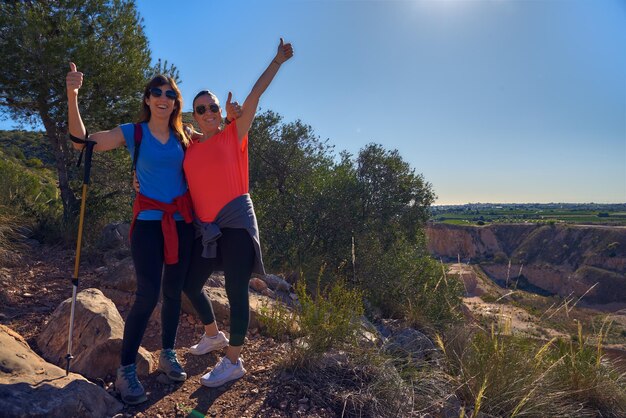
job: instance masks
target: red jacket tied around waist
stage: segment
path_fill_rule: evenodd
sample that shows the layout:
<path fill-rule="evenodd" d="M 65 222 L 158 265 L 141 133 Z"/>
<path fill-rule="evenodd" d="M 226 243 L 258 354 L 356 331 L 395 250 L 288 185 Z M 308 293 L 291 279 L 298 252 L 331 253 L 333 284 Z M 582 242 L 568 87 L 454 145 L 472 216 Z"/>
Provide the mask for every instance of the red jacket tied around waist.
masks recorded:
<path fill-rule="evenodd" d="M 159 210 L 163 211 L 163 216 L 161 221 L 164 240 L 164 258 L 165 264 L 176 264 L 178 261 L 178 236 L 176 226 L 176 222 L 173 216 L 175 212 L 179 212 L 186 223 L 191 223 L 193 219 L 191 198 L 188 190 L 186 193 L 175 198 L 171 204 L 158 201 L 137 193 L 133 206 L 133 218 L 130 227 L 129 237 L 132 237 L 133 228 L 138 215 L 142 210 Z"/>

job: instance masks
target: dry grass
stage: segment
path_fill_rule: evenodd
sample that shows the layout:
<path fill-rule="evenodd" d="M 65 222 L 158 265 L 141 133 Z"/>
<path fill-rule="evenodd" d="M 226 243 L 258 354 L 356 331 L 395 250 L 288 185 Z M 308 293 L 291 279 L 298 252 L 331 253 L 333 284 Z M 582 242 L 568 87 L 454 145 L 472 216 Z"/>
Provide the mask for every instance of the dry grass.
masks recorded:
<path fill-rule="evenodd" d="M 504 332 L 494 324 L 488 333 L 481 329 L 459 330 L 437 340 L 447 359 L 447 371 L 457 379 L 459 389 L 457 393 L 465 405 L 472 405 L 474 414 L 481 412 L 497 416 L 613 416 L 617 417 L 626 415 L 626 378 L 603 356 L 601 345 L 602 335 L 596 336 L 596 344 L 590 345 L 580 329 L 577 343 L 573 341 L 566 342 L 556 338 L 542 344 L 532 338 Z M 600 333 L 607 333 L 606 327 Z"/>
<path fill-rule="evenodd" d="M 24 237 L 17 231 L 19 231 L 21 224 L 16 216 L 4 214 L 0 210 L 0 267 L 11 267 L 17 265 L 21 262 L 21 257 L 19 251 L 23 247 L 20 243 L 20 239 Z"/>
<path fill-rule="evenodd" d="M 445 406 L 457 411 L 449 400 L 453 396 L 454 390 L 451 379 L 434 363 L 426 362 L 416 365 L 414 361 L 404 361 L 394 358 L 375 348 L 361 348 L 353 346 L 342 351 L 332 350 L 303 366 L 294 367 L 283 363 L 284 370 L 291 375 L 290 384 L 298 388 L 300 395 L 312 400 L 314 404 L 331 409 L 339 417 L 419 417 L 429 414 L 439 415 Z"/>

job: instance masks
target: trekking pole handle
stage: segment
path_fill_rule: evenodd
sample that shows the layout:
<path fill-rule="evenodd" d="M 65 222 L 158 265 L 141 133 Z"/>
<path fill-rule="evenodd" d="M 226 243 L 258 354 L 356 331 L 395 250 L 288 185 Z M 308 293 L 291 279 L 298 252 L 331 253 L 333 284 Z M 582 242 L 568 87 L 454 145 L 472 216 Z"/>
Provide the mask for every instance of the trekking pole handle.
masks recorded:
<path fill-rule="evenodd" d="M 83 184 L 90 184 L 90 174 L 92 158 L 93 153 L 93 149 L 97 142 L 88 140 L 85 145 L 85 150 L 84 171 L 84 175 Z"/>

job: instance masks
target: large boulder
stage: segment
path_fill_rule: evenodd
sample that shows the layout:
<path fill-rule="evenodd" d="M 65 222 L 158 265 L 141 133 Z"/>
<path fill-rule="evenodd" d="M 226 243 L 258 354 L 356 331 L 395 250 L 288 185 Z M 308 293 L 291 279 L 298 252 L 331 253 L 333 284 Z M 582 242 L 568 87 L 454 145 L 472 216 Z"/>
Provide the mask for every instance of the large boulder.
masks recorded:
<path fill-rule="evenodd" d="M 120 363 L 120 355 L 123 336 L 124 322 L 113 302 L 104 296 L 99 289 L 87 289 L 78 293 L 75 310 L 75 318 L 73 332 L 72 353 L 75 357 L 71 363 L 71 370 L 92 379 L 104 377 L 108 375 L 114 375 Z M 65 367 L 67 350 L 67 342 L 70 316 L 71 298 L 61 303 L 53 313 L 43 331 L 37 338 L 37 345 L 47 360 L 61 367 Z M 153 362 L 151 354 L 141 347 L 137 359 L 137 370 L 139 375 L 146 375 L 153 369 Z"/>
<path fill-rule="evenodd" d="M 64 370 L 45 361 L 31 350 L 29 346 L 21 336 L 5 326 L 0 325 L 0 415 L 7 418 L 18 417 L 44 417 L 48 418 L 63 417 L 110 417 L 121 411 L 123 406 L 103 389 L 77 374 L 71 372 L 67 377 Z"/>

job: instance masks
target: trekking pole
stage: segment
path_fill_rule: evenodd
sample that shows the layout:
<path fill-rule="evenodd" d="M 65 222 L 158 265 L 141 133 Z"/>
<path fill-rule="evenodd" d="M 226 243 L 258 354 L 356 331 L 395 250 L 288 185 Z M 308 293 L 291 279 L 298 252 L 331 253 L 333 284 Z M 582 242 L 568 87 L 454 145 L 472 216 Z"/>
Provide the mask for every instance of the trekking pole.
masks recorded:
<path fill-rule="evenodd" d="M 86 140 L 84 150 L 85 150 L 84 173 L 82 189 L 82 195 L 78 231 L 74 272 L 72 280 L 73 287 L 71 309 L 69 327 L 68 348 L 66 358 L 67 362 L 66 369 L 66 376 L 69 374 L 70 362 L 73 358 L 72 351 L 73 327 L 78 284 L 78 275 L 79 269 L 81 248 L 83 225 L 88 185 L 90 181 L 90 173 L 93 148 L 97 142 Z M 80 158 L 77 164 L 80 165 Z"/>

